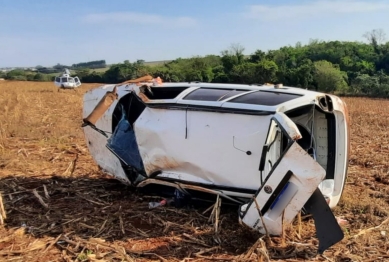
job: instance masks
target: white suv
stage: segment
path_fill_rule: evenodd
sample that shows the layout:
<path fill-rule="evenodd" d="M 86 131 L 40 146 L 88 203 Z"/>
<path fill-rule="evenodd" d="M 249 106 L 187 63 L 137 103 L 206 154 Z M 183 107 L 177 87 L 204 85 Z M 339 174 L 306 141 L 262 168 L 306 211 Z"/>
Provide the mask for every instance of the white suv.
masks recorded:
<path fill-rule="evenodd" d="M 281 223 L 290 223 L 301 209 L 312 213 L 316 222 L 329 224 L 333 223 L 336 233 L 324 232 L 333 235 L 329 238 L 323 237 L 320 243 L 319 252 L 342 239 L 343 235 L 330 209 L 336 206 L 342 194 L 347 174 L 349 147 L 349 125 L 347 108 L 340 98 L 333 95 L 280 85 L 255 85 L 217 84 L 193 82 L 175 83 L 139 82 L 115 85 L 103 85 L 84 94 L 83 127 L 90 152 L 97 163 L 103 170 L 125 183 L 140 187 L 152 184 L 178 189 L 185 194 L 205 193 L 218 195 L 241 205 L 239 210 L 241 222 L 263 233 L 281 234 Z M 322 226 L 317 224 L 317 231 L 319 239 Z"/>

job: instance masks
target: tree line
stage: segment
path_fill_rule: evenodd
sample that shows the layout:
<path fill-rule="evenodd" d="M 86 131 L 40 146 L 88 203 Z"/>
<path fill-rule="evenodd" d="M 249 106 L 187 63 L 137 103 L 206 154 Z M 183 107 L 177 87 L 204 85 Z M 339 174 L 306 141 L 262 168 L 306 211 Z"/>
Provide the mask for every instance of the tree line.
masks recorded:
<path fill-rule="evenodd" d="M 219 55 L 211 55 L 188 58 L 179 58 L 165 64 L 154 66 L 146 66 L 143 60 L 132 62 L 126 60 L 122 63 L 113 64 L 104 72 L 97 72 L 88 68 L 77 69 L 75 73 L 83 83 L 118 83 L 148 74 L 156 77 L 160 77 L 166 82 L 181 82 L 196 81 L 216 83 L 242 83 L 246 84 L 281 83 L 285 85 L 332 93 L 354 95 L 360 95 L 378 97 L 389 97 L 389 42 L 385 42 L 385 36 L 382 30 L 375 30 L 364 34 L 369 43 L 345 41 L 326 41 L 312 40 L 306 45 L 298 43 L 294 46 L 284 46 L 279 49 L 266 51 L 258 50 L 249 55 L 244 55 L 244 47 L 239 44 L 233 44 L 227 50 L 223 50 Z M 43 81 L 42 76 L 35 75 L 33 80 Z"/>
<path fill-rule="evenodd" d="M 101 68 L 105 68 L 107 65 L 105 60 L 97 60 L 95 61 L 85 62 L 74 64 L 72 64 L 71 69 L 75 69 L 88 68 L 92 69 Z"/>

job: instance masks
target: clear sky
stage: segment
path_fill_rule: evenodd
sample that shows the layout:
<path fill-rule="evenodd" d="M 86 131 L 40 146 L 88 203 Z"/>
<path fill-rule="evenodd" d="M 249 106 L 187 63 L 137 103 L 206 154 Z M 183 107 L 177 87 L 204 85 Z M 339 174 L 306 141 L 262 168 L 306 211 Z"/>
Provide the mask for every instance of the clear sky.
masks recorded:
<path fill-rule="evenodd" d="M 198 55 L 218 54 L 236 42 L 245 48 L 245 54 L 250 54 L 259 49 L 265 51 L 287 45 L 294 45 L 299 41 L 305 45 L 310 39 L 331 40 L 364 41 L 363 34 L 374 29 L 383 29 L 389 36 L 389 0 L 305 0 L 301 1 L 281 0 L 152 0 L 68 0 L 64 1 L 44 0 L 0 0 L 0 67 L 29 66 L 52 66 L 58 63 L 69 65 L 80 62 L 105 59 L 108 64 L 141 59 L 148 61 L 168 60 L 180 57 L 190 57 Z"/>

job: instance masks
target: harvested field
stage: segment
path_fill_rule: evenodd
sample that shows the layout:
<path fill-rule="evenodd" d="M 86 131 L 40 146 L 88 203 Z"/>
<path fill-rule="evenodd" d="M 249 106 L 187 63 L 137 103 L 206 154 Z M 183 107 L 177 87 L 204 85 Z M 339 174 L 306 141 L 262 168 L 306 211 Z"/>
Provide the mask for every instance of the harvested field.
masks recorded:
<path fill-rule="evenodd" d="M 259 234 L 238 224 L 237 209 L 223 206 L 220 213 L 219 232 L 215 233 L 213 224 L 208 221 L 211 212 L 204 207 L 176 209 L 170 206 L 148 210 L 148 202 L 155 200 L 153 196 L 144 195 L 103 174 L 91 158 L 86 147 L 81 126 L 82 94 L 100 84 L 84 84 L 77 90 L 57 90 L 53 83 L 0 81 L 0 187 L 6 218 L 0 228 L 0 261 L 215 261 L 285 261 L 389 261 L 388 229 L 389 191 L 389 101 L 363 98 L 343 98 L 348 105 L 351 119 L 351 152 L 347 184 L 342 200 L 333 213 L 349 222 L 343 226 L 345 238 L 320 256 L 316 254 L 317 244 L 313 220 L 304 218 L 285 228 L 285 237 L 261 238 Z"/>

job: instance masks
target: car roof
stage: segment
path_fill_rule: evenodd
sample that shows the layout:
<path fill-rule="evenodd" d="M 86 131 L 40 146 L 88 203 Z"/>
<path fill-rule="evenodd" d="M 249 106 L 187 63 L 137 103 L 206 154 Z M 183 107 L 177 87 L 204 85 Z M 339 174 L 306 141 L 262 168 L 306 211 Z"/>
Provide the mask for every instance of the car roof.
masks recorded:
<path fill-rule="evenodd" d="M 190 82 L 164 82 L 159 84 L 145 83 L 154 93 L 161 89 L 170 89 L 178 94 L 173 98 L 151 98 L 143 102 L 148 106 L 158 107 L 168 105 L 175 107 L 191 107 L 195 106 L 230 109 L 233 110 L 240 110 L 276 112 L 276 111 L 285 112 L 295 108 L 314 103 L 318 97 L 323 97 L 325 93 L 318 92 L 296 87 L 270 84 L 242 84 L 220 83 Z M 143 83 L 118 85 L 120 97 L 128 93 L 128 89 L 139 88 Z M 112 85 L 106 85 L 105 88 Z"/>
<path fill-rule="evenodd" d="M 230 90 L 239 89 L 243 89 L 265 91 L 270 91 L 284 93 L 290 93 L 304 95 L 314 95 L 316 96 L 322 93 L 314 91 L 297 87 L 287 86 L 280 84 L 242 84 L 220 83 L 214 83 L 200 82 L 194 81 L 196 82 L 165 82 L 161 84 L 153 86 L 151 87 L 163 87 L 167 88 L 172 87 L 194 87 L 211 88 L 232 89 Z"/>

